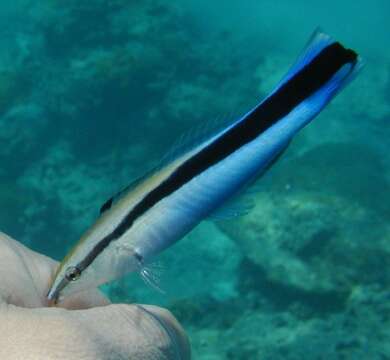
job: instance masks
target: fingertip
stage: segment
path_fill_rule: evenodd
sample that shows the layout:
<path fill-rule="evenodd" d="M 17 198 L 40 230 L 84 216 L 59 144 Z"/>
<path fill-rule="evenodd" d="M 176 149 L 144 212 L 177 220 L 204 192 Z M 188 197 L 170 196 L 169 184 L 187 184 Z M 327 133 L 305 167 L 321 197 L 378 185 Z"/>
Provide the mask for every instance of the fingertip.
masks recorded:
<path fill-rule="evenodd" d="M 137 305 L 140 307 L 157 321 L 165 331 L 172 342 L 176 349 L 177 355 L 177 359 L 184 360 L 188 360 L 191 358 L 190 343 L 187 335 L 182 327 L 172 313 L 166 309 L 151 305 Z"/>

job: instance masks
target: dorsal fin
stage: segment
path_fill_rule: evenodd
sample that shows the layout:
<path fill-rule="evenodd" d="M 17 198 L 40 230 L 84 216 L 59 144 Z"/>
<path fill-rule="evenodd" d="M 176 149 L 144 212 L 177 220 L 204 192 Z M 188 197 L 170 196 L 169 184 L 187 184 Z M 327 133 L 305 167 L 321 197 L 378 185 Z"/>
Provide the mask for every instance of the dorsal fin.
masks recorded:
<path fill-rule="evenodd" d="M 232 113 L 225 116 L 219 116 L 211 120 L 201 122 L 179 136 L 167 152 L 161 159 L 156 167 L 157 169 L 161 168 L 172 161 L 206 141 L 217 135 L 225 129 L 242 115 L 236 116 Z"/>
<path fill-rule="evenodd" d="M 114 197 L 112 197 L 108 199 L 101 207 L 99 211 L 100 215 L 101 214 L 106 211 L 112 207 L 112 204 L 114 200 Z"/>
<path fill-rule="evenodd" d="M 100 208 L 99 213 L 102 214 L 108 210 L 120 199 L 130 190 L 135 188 L 145 177 L 145 175 L 136 179 L 123 189 L 111 197 L 105 202 L 103 204 Z"/>
<path fill-rule="evenodd" d="M 113 196 L 108 199 L 100 208 L 99 213 L 102 214 L 111 208 L 113 204 L 117 202 L 123 195 L 127 191 L 129 187 L 127 187 L 125 188 Z"/>
<path fill-rule="evenodd" d="M 189 151 L 199 145 L 203 142 L 211 138 L 227 127 L 232 121 L 232 115 L 224 117 L 219 117 L 214 120 L 205 122 L 192 128 L 192 129 L 180 136 L 152 170 L 146 172 L 146 174 L 135 180 L 119 192 L 108 199 L 100 208 L 99 214 L 102 214 L 108 210 L 129 191 L 133 189 L 144 179 L 160 169 L 186 152 Z"/>

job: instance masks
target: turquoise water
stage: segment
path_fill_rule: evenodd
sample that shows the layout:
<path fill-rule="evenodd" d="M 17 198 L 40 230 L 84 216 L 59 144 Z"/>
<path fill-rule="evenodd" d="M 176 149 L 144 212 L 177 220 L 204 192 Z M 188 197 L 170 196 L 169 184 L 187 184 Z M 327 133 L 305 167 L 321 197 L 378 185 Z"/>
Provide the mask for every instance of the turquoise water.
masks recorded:
<path fill-rule="evenodd" d="M 314 29 L 319 26 L 363 56 L 367 65 L 356 80 L 311 124 L 299 134 L 285 155 L 264 178 L 253 197 L 257 206 L 246 216 L 218 222 L 205 221 L 184 239 L 161 256 L 161 286 L 167 294 L 160 294 L 133 275 L 104 288 L 113 301 L 153 303 L 168 307 L 183 325 L 190 336 L 194 359 L 390 359 L 390 272 L 390 158 L 388 150 L 390 131 L 390 59 L 388 18 L 390 3 L 384 0 L 366 1 L 213 1 L 145 1 L 97 0 L 91 1 L 19 0 L 0 4 L 0 157 L 2 164 L 0 171 L 0 229 L 36 250 L 60 260 L 97 216 L 99 208 L 107 198 L 154 165 L 183 132 L 217 117 L 239 114 L 253 105 L 271 90 L 297 56 Z"/>

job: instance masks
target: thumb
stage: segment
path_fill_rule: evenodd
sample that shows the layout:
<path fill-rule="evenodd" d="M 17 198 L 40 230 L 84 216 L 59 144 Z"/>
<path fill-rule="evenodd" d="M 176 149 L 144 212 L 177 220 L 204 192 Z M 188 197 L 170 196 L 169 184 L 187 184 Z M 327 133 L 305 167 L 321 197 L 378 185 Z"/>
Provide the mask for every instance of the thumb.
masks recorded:
<path fill-rule="evenodd" d="M 41 308 L 31 309 L 23 308 L 12 305 L 3 304 L 0 309 L 0 358 L 33 360 L 40 359 L 106 360 L 111 359 L 175 360 L 188 360 L 190 356 L 189 344 L 184 332 L 173 317 L 168 311 L 154 307 L 135 305 L 110 305 L 81 310 L 69 310 L 57 308 Z"/>
<path fill-rule="evenodd" d="M 114 358 L 127 359 L 176 360 L 186 360 L 190 359 L 190 348 L 188 340 L 183 330 L 175 318 L 167 310 L 153 306 L 141 305 L 132 305 L 118 304 L 92 308 L 81 311 L 74 311 L 68 312 L 69 316 L 73 317 L 75 322 L 80 322 L 82 327 L 84 327 L 91 336 L 98 340 L 97 345 L 102 349 L 97 349 L 99 354 L 107 353 L 107 357 L 110 358 L 115 354 Z M 102 355 L 102 359 L 106 358 Z"/>

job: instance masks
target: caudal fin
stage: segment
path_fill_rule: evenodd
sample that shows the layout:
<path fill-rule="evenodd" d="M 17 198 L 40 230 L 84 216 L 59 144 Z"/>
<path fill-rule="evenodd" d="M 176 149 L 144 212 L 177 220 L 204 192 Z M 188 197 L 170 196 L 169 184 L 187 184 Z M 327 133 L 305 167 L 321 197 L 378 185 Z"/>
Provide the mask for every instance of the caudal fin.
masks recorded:
<path fill-rule="evenodd" d="M 332 37 L 324 32 L 320 29 L 317 29 L 312 35 L 310 39 L 295 62 L 270 95 L 270 96 L 276 92 L 290 80 L 295 76 L 302 71 L 318 58 L 324 52 L 331 52 L 327 49 L 337 48 L 338 53 L 334 52 L 333 56 L 328 57 L 329 62 L 338 60 L 338 62 L 343 55 L 345 64 L 343 65 L 348 65 L 350 71 L 348 71 L 342 76 L 334 79 L 343 82 L 338 84 L 339 86 L 338 90 L 341 90 L 346 84 L 352 80 L 363 65 L 361 57 L 352 50 L 344 48 L 340 43 L 335 41 Z M 346 57 L 350 61 L 345 61 Z"/>
<path fill-rule="evenodd" d="M 241 119 L 251 124 L 252 136 L 256 137 L 271 126 L 283 120 L 291 125 L 292 134 L 304 126 L 314 118 L 339 91 L 354 78 L 362 66 L 362 60 L 356 52 L 343 46 L 328 35 L 320 31 L 316 31 L 295 63 L 268 97 Z"/>

